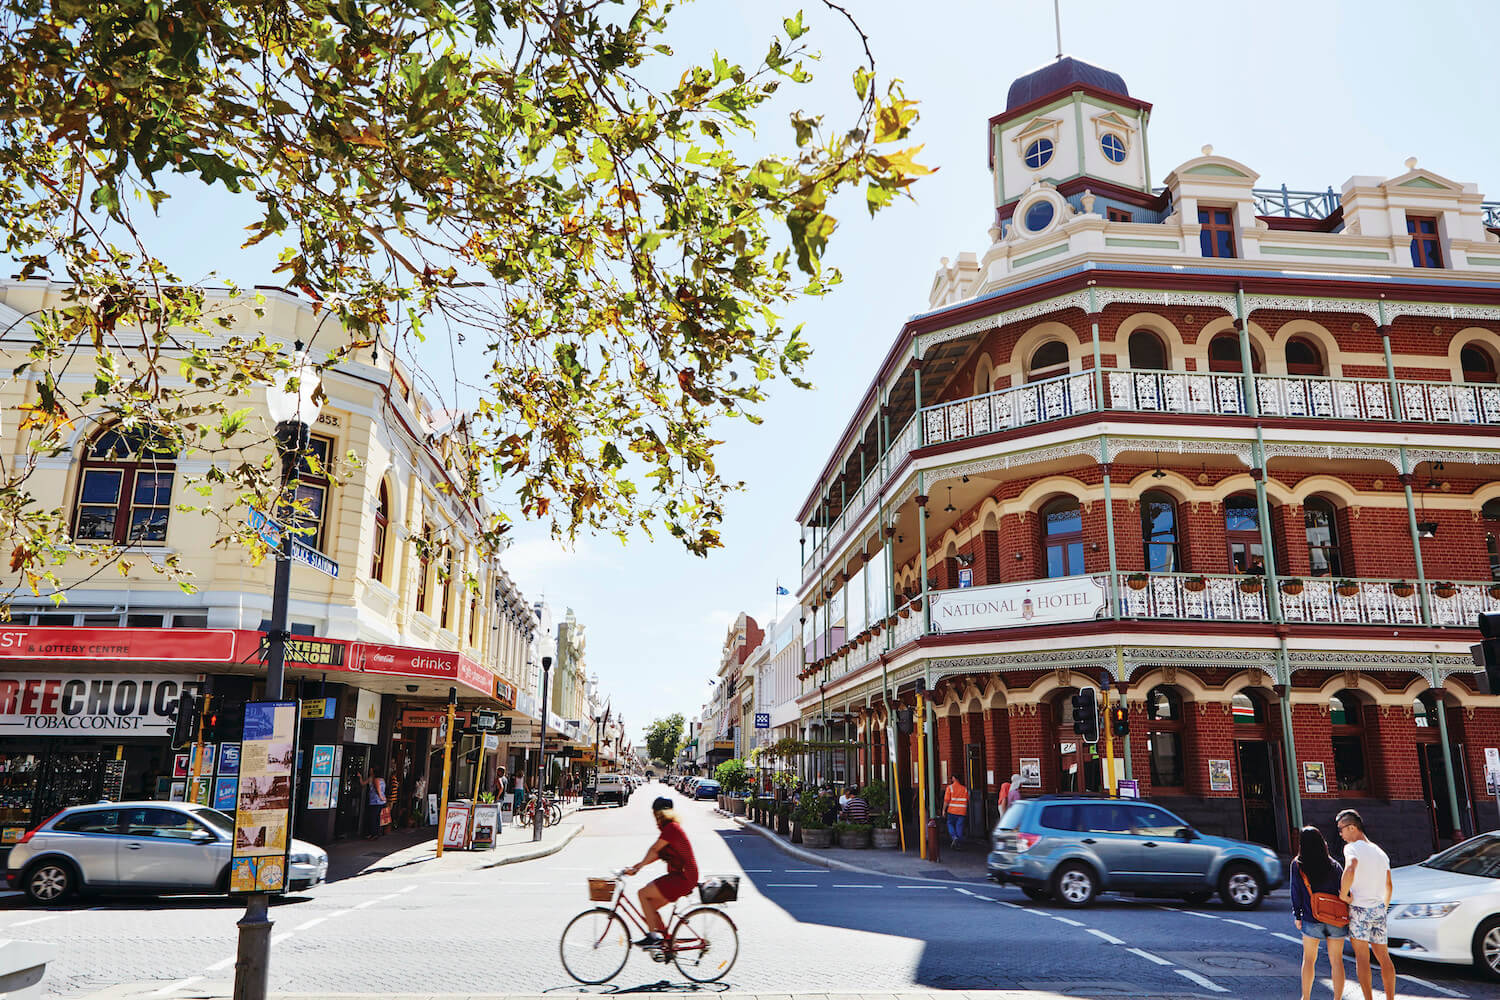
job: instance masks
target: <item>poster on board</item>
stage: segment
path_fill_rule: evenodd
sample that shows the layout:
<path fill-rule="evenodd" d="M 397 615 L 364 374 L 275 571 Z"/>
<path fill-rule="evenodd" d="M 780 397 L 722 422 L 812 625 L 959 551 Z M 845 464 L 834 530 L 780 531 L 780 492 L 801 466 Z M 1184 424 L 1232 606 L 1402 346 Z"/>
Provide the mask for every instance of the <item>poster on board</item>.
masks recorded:
<path fill-rule="evenodd" d="M 468 803 L 448 803 L 442 830 L 443 846 L 447 848 L 464 849 L 467 845 L 467 841 L 471 806 Z"/>
<path fill-rule="evenodd" d="M 238 782 L 237 776 L 222 776 L 216 779 L 213 807 L 221 811 L 233 813 L 236 805 Z"/>
<path fill-rule="evenodd" d="M 1326 793 L 1327 789 L 1325 767 L 1322 761 L 1303 761 L 1303 766 L 1305 789 L 1307 793 L 1312 794 Z"/>
<path fill-rule="evenodd" d="M 1231 762 L 1226 759 L 1209 759 L 1208 764 L 1208 771 L 1210 787 L 1212 791 L 1231 791 L 1233 787 L 1232 779 Z"/>
<path fill-rule="evenodd" d="M 320 745 L 313 748 L 311 771 L 312 777 L 331 777 L 334 772 L 335 747 L 331 745 Z"/>
<path fill-rule="evenodd" d="M 298 707 L 296 701 L 246 703 L 240 755 L 231 874 L 231 892 L 277 892 L 285 889 L 295 765 L 297 758 Z"/>
<path fill-rule="evenodd" d="M 1020 758 L 1019 771 L 1022 787 L 1031 788 L 1041 788 L 1041 775 L 1040 758 Z"/>
<path fill-rule="evenodd" d="M 225 743 L 220 745 L 218 768 L 218 776 L 237 776 L 239 772 L 240 748 L 239 743 Z"/>
<path fill-rule="evenodd" d="M 315 777 L 310 779 L 309 784 L 307 809 L 312 810 L 328 809 L 332 807 L 332 779 L 328 777 Z"/>

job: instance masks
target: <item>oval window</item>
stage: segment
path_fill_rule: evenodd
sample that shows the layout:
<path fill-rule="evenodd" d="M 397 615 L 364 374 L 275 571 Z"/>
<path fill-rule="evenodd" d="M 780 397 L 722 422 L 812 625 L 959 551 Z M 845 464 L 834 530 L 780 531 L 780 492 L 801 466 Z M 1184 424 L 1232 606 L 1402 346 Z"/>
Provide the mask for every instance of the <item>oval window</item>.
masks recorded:
<path fill-rule="evenodd" d="M 1046 200 L 1039 200 L 1026 209 L 1024 218 L 1026 228 L 1034 233 L 1044 230 L 1053 220 L 1055 212 L 1051 202 Z"/>
<path fill-rule="evenodd" d="M 1123 162 L 1127 154 L 1125 145 L 1121 137 L 1113 133 L 1105 133 L 1100 140 L 1101 148 L 1105 157 L 1111 162 L 1117 164 Z"/>
<path fill-rule="evenodd" d="M 1024 162 L 1030 168 L 1040 168 L 1051 160 L 1054 150 L 1054 144 L 1051 139 L 1041 138 L 1029 143 L 1024 152 Z"/>

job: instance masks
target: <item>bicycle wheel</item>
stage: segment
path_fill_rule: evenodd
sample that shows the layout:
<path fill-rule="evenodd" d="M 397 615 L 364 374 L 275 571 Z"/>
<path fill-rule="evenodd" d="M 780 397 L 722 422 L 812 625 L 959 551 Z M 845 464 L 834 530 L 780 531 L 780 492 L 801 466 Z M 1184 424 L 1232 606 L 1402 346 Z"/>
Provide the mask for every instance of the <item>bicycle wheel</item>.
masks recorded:
<path fill-rule="evenodd" d="M 673 931 L 673 961 L 684 976 L 695 982 L 715 982 L 728 973 L 736 961 L 738 952 L 738 936 L 735 924 L 723 911 L 709 907 L 700 907 L 689 912 L 683 916 Z"/>
<path fill-rule="evenodd" d="M 631 948 L 630 933 L 623 919 L 611 909 L 600 907 L 579 913 L 566 927 L 560 940 L 560 955 L 564 968 L 571 977 L 583 984 L 601 984 L 613 978 L 624 967 Z"/>
<path fill-rule="evenodd" d="M 560 805 L 554 803 L 549 807 L 547 821 L 549 825 L 557 825 L 562 821 L 563 813 Z"/>

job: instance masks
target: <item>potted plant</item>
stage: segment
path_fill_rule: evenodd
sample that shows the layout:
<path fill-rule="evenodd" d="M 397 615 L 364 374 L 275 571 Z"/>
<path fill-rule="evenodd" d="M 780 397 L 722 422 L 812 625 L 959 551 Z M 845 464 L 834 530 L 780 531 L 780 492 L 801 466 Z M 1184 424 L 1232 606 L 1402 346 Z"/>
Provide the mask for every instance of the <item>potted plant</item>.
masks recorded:
<path fill-rule="evenodd" d="M 1434 584 L 1434 592 L 1437 597 L 1441 599 L 1449 599 L 1455 596 L 1458 591 L 1457 585 L 1449 581 L 1441 581 Z"/>
<path fill-rule="evenodd" d="M 1488 589 L 1488 593 L 1491 599 L 1495 599 L 1500 600 L 1500 583 L 1490 584 Z"/>
<path fill-rule="evenodd" d="M 791 828 L 792 803 L 788 801 L 777 802 L 775 813 L 775 832 L 784 836 L 790 836 Z"/>
<path fill-rule="evenodd" d="M 912 608 L 910 602 L 902 606 L 899 610 L 899 616 L 903 619 L 909 618 Z"/>
<path fill-rule="evenodd" d="M 1205 590 L 1207 585 L 1206 577 L 1199 575 L 1187 577 L 1183 583 L 1186 590 L 1196 593 Z"/>
<path fill-rule="evenodd" d="M 871 814 L 872 835 L 873 847 L 877 849 L 898 849 L 900 845 L 899 833 L 894 827 L 890 815 L 882 811 Z"/>
<path fill-rule="evenodd" d="M 1353 597 L 1358 595 L 1361 590 L 1357 581 L 1345 578 L 1347 579 L 1340 579 L 1335 585 L 1335 590 L 1340 596 L 1347 597 Z"/>
<path fill-rule="evenodd" d="M 834 804 L 829 797 L 808 793 L 799 801 L 794 815 L 801 832 L 801 842 L 804 846 L 812 848 L 826 848 L 831 846 L 834 834 L 824 818 L 832 809 Z"/>
<path fill-rule="evenodd" d="M 834 825 L 833 830 L 839 847 L 846 849 L 868 849 L 871 845 L 871 825 L 863 824 L 839 822 Z"/>
<path fill-rule="evenodd" d="M 1412 597 L 1415 592 L 1415 586 L 1405 579 L 1394 582 L 1391 586 L 1391 591 L 1397 598 L 1406 599 Z"/>
<path fill-rule="evenodd" d="M 1280 587 L 1282 592 L 1290 596 L 1295 596 L 1299 595 L 1303 592 L 1305 585 L 1303 580 L 1299 578 L 1288 578 L 1280 581 Z"/>
<path fill-rule="evenodd" d="M 1239 588 L 1243 593 L 1250 594 L 1256 594 L 1261 592 L 1264 587 L 1264 582 L 1262 578 L 1258 576 L 1249 576 L 1239 581 Z"/>
<path fill-rule="evenodd" d="M 1130 573 L 1126 578 L 1126 583 L 1131 589 L 1139 591 L 1144 589 L 1148 586 L 1150 578 L 1149 574 L 1142 572 Z"/>

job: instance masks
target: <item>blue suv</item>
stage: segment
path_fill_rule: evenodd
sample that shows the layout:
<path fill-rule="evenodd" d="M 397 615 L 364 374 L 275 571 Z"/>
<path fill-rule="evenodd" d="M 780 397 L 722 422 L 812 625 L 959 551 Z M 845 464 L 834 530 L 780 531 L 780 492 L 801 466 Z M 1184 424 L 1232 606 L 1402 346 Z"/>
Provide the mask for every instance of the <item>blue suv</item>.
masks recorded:
<path fill-rule="evenodd" d="M 993 833 L 993 850 L 986 861 L 990 880 L 1019 885 L 1031 899 L 1054 898 L 1067 907 L 1086 907 L 1100 891 L 1119 891 L 1148 896 L 1176 896 L 1200 904 L 1217 891 L 1228 907 L 1249 910 L 1259 905 L 1267 892 L 1283 884 L 1282 866 L 1276 853 L 1263 846 L 1200 833 L 1169 810 L 1146 801 L 1083 796 L 1051 795 L 1016 802 L 1003 814 Z"/>

